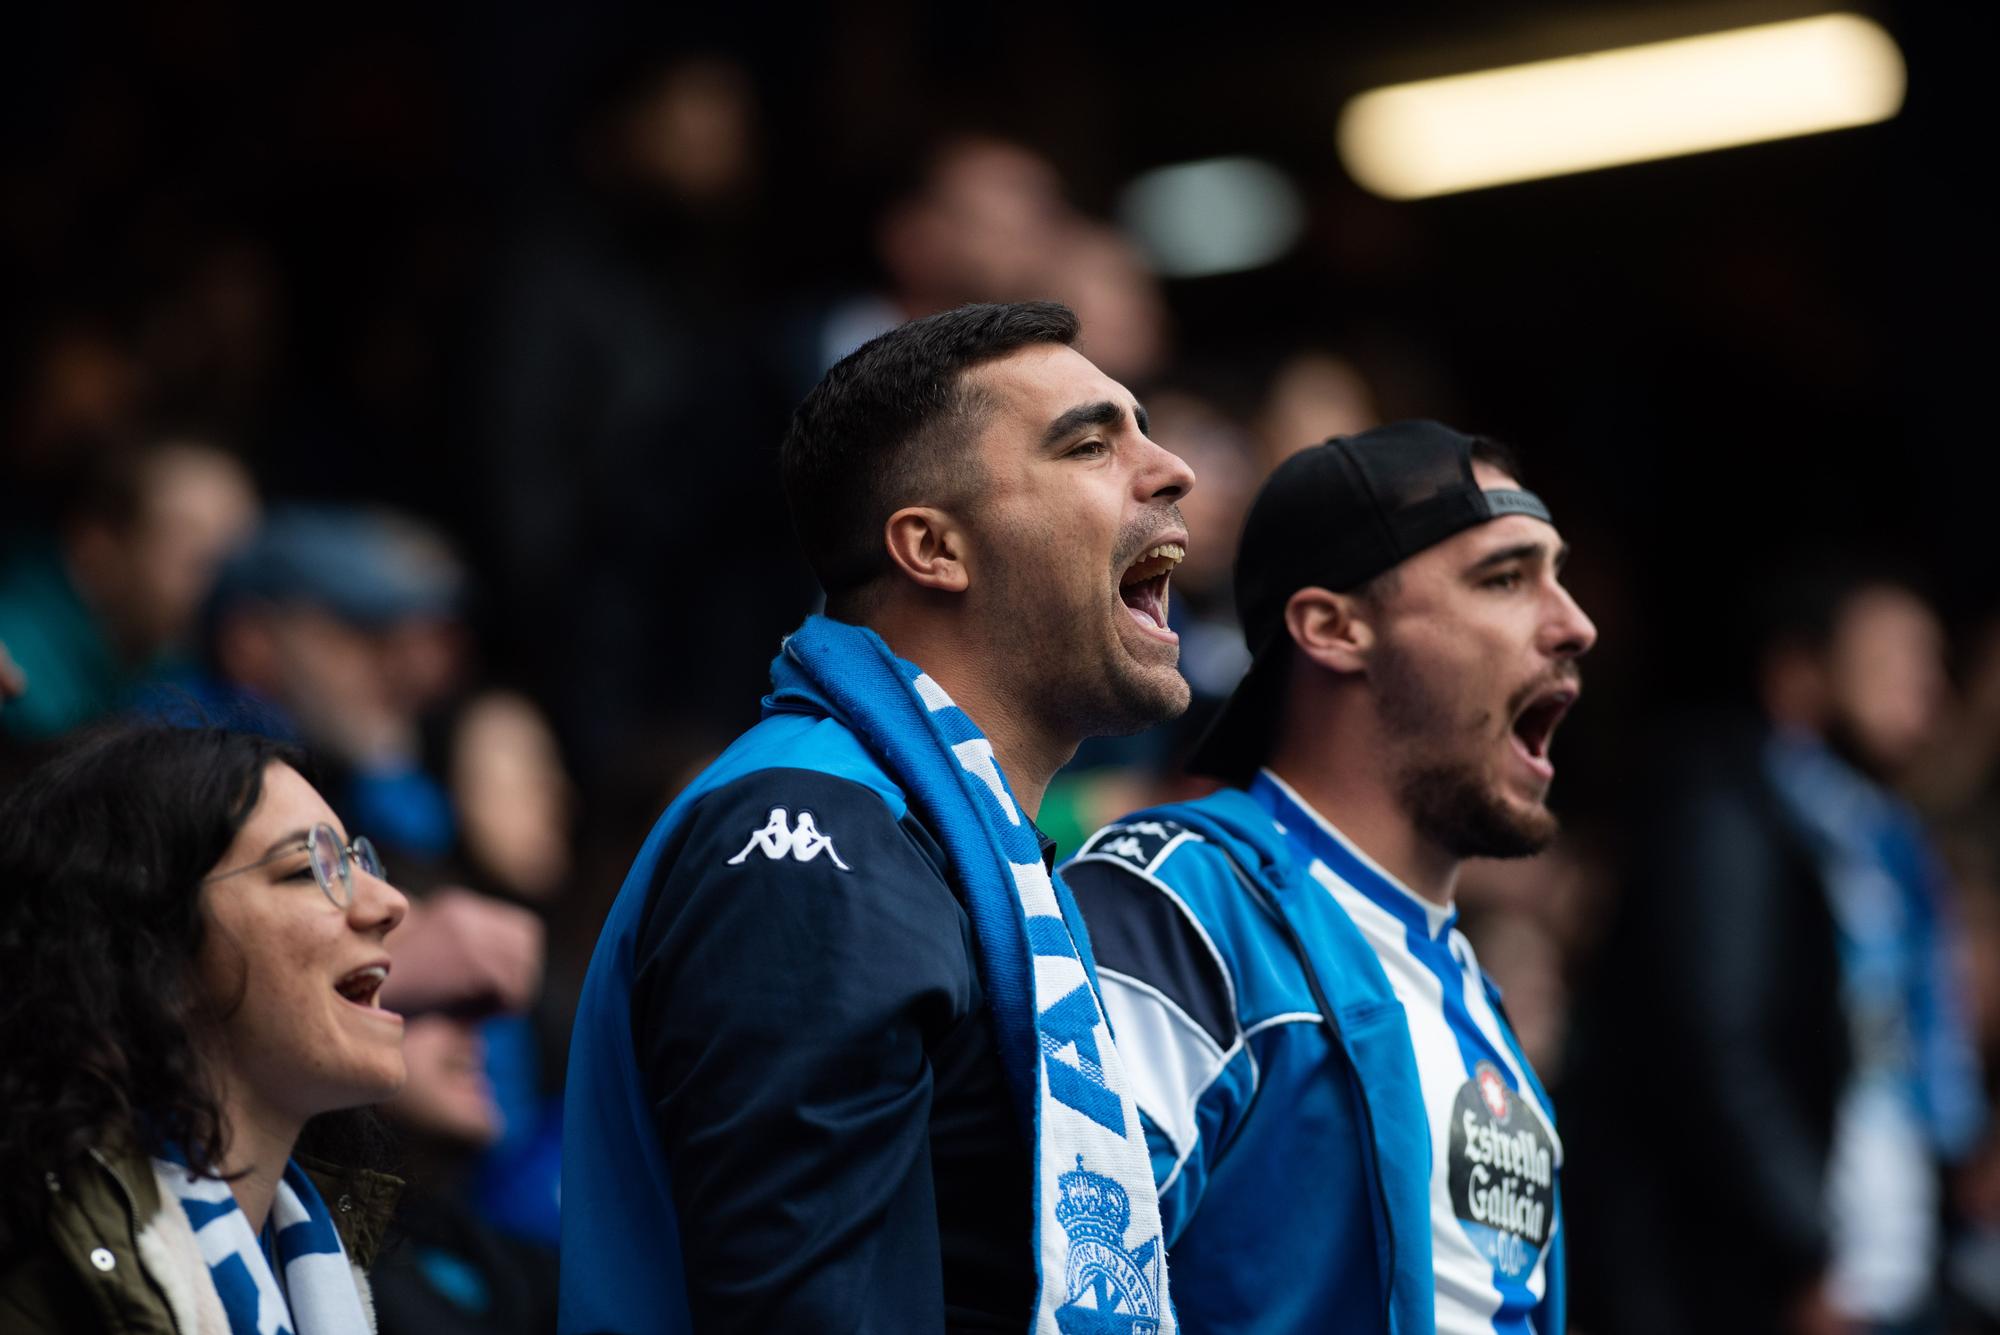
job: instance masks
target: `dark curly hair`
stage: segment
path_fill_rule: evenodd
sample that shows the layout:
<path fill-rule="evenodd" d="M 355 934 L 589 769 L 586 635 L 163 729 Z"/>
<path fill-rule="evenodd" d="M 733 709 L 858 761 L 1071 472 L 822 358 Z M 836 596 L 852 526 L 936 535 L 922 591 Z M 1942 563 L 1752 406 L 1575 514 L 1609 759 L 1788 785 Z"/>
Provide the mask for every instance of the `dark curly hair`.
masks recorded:
<path fill-rule="evenodd" d="M 275 760 L 304 770 L 304 755 L 274 739 L 211 728 L 121 726 L 94 733 L 35 770 L 0 805 L 0 1080 L 0 1255 L 12 1250 L 43 1226 L 47 1172 L 63 1173 L 96 1146 L 128 1146 L 153 1155 L 177 1145 L 197 1171 L 214 1171 L 224 1151 L 225 1128 L 203 1051 L 214 1017 L 203 1009 L 194 966 L 204 933 L 198 886 L 227 850 L 261 797 L 264 769 Z"/>

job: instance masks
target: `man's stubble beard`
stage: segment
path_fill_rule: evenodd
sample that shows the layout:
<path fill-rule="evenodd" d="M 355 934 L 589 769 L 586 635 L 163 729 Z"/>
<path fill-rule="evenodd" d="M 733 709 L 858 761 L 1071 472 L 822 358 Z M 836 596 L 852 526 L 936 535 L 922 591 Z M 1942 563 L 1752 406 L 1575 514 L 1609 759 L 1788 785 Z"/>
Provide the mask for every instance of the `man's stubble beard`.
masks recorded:
<path fill-rule="evenodd" d="M 1373 675 L 1385 728 L 1392 738 L 1404 744 L 1405 757 L 1395 778 L 1397 797 L 1419 835 L 1457 858 L 1521 858 L 1541 853 L 1555 837 L 1560 823 L 1541 803 L 1526 809 L 1509 804 L 1487 780 L 1480 765 L 1464 756 L 1437 755 L 1440 736 L 1449 742 L 1456 727 L 1456 711 L 1424 675 L 1417 659 L 1385 639 L 1379 647 Z M 1462 732 L 1476 734 L 1482 730 L 1475 724 Z"/>
<path fill-rule="evenodd" d="M 1192 692 L 1177 669 L 1147 670 L 1131 660 L 1102 606 L 1056 606 L 1064 587 L 1049 581 L 1046 568 L 1010 568 L 994 595 L 995 609 L 1006 625 L 1019 627 L 1005 668 L 1020 685 L 1019 699 L 1040 719 L 1052 721 L 1078 740 L 1090 737 L 1131 735 L 1178 717 L 1188 708 Z M 1054 534 L 1035 534 L 1025 550 L 1035 550 L 1038 542 L 1056 542 Z M 1113 615 L 1128 615 L 1121 603 Z"/>

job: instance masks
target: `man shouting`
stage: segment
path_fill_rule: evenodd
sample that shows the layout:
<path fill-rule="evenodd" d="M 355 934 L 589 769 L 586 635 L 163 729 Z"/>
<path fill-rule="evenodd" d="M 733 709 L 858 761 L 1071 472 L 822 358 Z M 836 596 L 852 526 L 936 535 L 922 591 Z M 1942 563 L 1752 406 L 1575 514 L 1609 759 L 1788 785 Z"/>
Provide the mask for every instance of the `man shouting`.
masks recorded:
<path fill-rule="evenodd" d="M 1454 886 L 1464 858 L 1527 856 L 1552 839 L 1550 738 L 1580 691 L 1577 662 L 1596 632 L 1558 579 L 1566 549 L 1546 510 L 1498 444 L 1415 421 L 1335 439 L 1291 457 L 1267 482 L 1248 516 L 1236 569 L 1237 600 L 1254 663 L 1197 752 L 1193 765 L 1232 784 L 1209 799 L 1142 813 L 1098 834 L 1066 871 L 1093 934 L 1108 1004 L 1148 1124 L 1181 1317 L 1202 1332 L 1559 1332 L 1564 1328 L 1558 1173 L 1563 1157 L 1551 1109 L 1455 921 Z"/>
<path fill-rule="evenodd" d="M 1064 306 L 967 306 L 893 329 L 836 365 L 800 406 L 782 452 L 785 483 L 798 535 L 828 600 L 778 654 L 764 716 L 669 806 L 638 858 L 602 931 L 578 1014 L 567 1095 L 561 1329 L 569 1335 L 601 1331 L 1173 1331 L 1155 1190 L 1130 1078 L 1111 1041 L 1083 929 L 1033 821 L 1050 777 L 1086 735 L 1132 732 L 1181 713 L 1189 700 L 1167 618 L 1167 583 L 1187 541 L 1175 504 L 1195 480 L 1181 461 L 1149 440 L 1141 407 L 1073 348 L 1078 324 Z"/>

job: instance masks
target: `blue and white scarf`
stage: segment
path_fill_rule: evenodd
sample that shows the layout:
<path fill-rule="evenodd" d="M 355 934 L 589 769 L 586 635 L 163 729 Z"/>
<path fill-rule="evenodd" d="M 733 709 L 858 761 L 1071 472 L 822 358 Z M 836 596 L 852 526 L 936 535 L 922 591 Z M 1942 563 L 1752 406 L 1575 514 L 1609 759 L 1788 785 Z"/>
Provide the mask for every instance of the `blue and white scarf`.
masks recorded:
<path fill-rule="evenodd" d="M 347 1257 L 326 1205 L 304 1171 L 289 1161 L 276 1191 L 267 1228 L 282 1282 L 225 1180 L 193 1175 L 182 1163 L 155 1159 L 156 1177 L 176 1195 L 189 1221 L 234 1335 L 365 1335 L 372 1329 Z"/>
<path fill-rule="evenodd" d="M 977 957 L 1010 1090 L 1035 1143 L 1036 1335 L 1171 1335 L 1173 1329 L 1156 1192 L 1131 1086 L 1109 1032 L 1085 933 L 1069 892 L 1044 866 L 1037 834 L 1020 809 L 980 729 L 920 667 L 896 657 L 873 631 L 815 616 L 787 640 L 772 669 L 774 688 L 766 712 L 808 711 L 834 717 L 855 733 L 897 781 L 949 857 L 978 941 Z"/>

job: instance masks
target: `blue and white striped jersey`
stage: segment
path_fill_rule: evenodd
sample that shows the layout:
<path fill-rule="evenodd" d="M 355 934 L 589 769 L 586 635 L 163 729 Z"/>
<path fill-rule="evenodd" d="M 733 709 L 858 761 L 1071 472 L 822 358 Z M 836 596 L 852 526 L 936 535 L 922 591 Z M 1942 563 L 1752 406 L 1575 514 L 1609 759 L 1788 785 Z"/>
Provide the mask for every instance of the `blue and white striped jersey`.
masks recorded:
<path fill-rule="evenodd" d="M 1335 899 L 1374 949 L 1405 1012 L 1433 1141 L 1431 1182 L 1433 1259 L 1437 1280 L 1437 1329 L 1440 1335 L 1489 1335 L 1521 1328 L 1546 1289 L 1543 1258 L 1559 1222 L 1554 1209 L 1554 1181 L 1562 1160 L 1561 1143 L 1528 1083 L 1488 1001 L 1471 945 L 1456 927 L 1457 913 L 1415 895 L 1343 836 L 1274 774 L 1259 776 L 1282 800 L 1273 819 L 1307 859 L 1308 874 Z"/>
<path fill-rule="evenodd" d="M 1410 1265 L 1422 1266 L 1408 1321 L 1392 1309 L 1384 1327 L 1459 1335 L 1517 1335 L 1560 1328 L 1558 1177 L 1563 1155 L 1550 1110 L 1495 1005 L 1453 911 L 1419 899 L 1267 771 L 1248 789 L 1139 815 L 1096 835 L 1063 873 L 1089 923 L 1117 1039 L 1140 1083 L 1140 1102 L 1154 1141 L 1177 1297 L 1189 1328 L 1270 1332 L 1369 1328 L 1355 1318 L 1384 1299 L 1383 1247 L 1399 1293 Z M 1322 1026 L 1318 1000 L 1305 994 L 1299 953 L 1309 956 L 1336 1021 Z"/>

